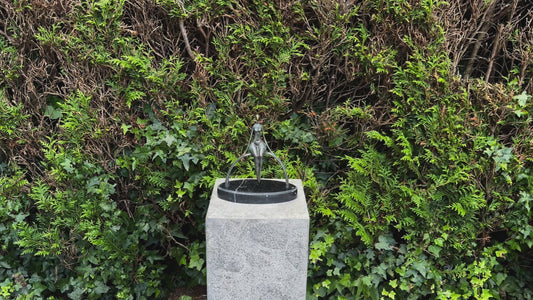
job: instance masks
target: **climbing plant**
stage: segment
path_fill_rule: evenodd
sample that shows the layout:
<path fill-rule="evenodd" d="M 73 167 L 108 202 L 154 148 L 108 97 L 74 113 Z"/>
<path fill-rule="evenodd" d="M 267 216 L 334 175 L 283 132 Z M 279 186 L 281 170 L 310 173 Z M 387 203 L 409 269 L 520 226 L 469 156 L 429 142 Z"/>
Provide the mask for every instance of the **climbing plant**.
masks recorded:
<path fill-rule="evenodd" d="M 282 1 L 231 0 L 211 1 L 136 0 L 0 1 L 0 298 L 144 299 L 166 298 L 174 288 L 205 285 L 204 219 L 214 178 L 223 177 L 229 165 L 242 153 L 257 115 L 264 126 L 267 140 L 286 165 L 290 177 L 303 179 L 312 222 L 310 250 L 308 295 L 310 299 L 396 298 L 477 299 L 531 298 L 531 229 L 532 170 L 532 10 L 528 1 L 401 0 L 337 1 L 324 0 Z M 241 163 L 235 173 L 253 176 L 251 163 Z M 277 166 L 265 166 L 265 176 L 280 176 Z"/>

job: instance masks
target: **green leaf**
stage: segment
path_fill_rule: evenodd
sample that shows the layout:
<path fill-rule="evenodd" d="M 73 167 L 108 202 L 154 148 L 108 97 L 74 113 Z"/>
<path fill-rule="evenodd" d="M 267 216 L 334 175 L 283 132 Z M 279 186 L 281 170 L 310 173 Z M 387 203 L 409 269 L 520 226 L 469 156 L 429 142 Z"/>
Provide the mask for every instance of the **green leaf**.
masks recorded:
<path fill-rule="evenodd" d="M 100 184 L 100 182 L 99 177 L 95 177 L 97 176 L 90 178 L 86 184 L 86 188 L 88 193 L 91 194 L 98 194 L 98 188 Z"/>
<path fill-rule="evenodd" d="M 66 158 L 62 163 L 59 164 L 69 173 L 71 173 L 75 170 L 74 169 L 72 166 L 72 161 L 71 163 L 70 159 Z"/>
<path fill-rule="evenodd" d="M 132 126 L 130 125 L 124 124 L 124 122 L 121 126 L 121 128 L 123 132 L 124 135 L 130 130 Z"/>
<path fill-rule="evenodd" d="M 416 270 L 425 278 L 426 278 L 427 272 L 427 267 L 428 263 L 424 260 L 420 261 L 417 261 L 413 262 L 412 267 Z"/>
<path fill-rule="evenodd" d="M 24 220 L 28 215 L 29 217 L 29 213 L 20 213 L 15 216 L 15 221 L 18 223 L 24 221 Z"/>
<path fill-rule="evenodd" d="M 171 135 L 167 132 L 165 138 L 163 140 L 168 144 L 166 145 L 170 147 L 176 140 L 176 138 L 175 137 Z"/>
<path fill-rule="evenodd" d="M 180 161 L 181 160 L 186 171 L 188 171 L 190 166 L 190 164 L 189 164 L 191 160 L 192 159 L 188 153 L 180 157 Z"/>
<path fill-rule="evenodd" d="M 518 103 L 522 108 L 526 106 L 527 102 L 531 97 L 531 95 L 529 95 L 525 92 L 527 91 L 523 91 L 520 95 L 517 95 L 512 98 L 515 100 L 517 100 Z"/>
<path fill-rule="evenodd" d="M 507 274 L 505 273 L 496 273 L 494 277 L 494 279 L 497 285 L 500 286 L 505 279 L 507 278 Z"/>
<path fill-rule="evenodd" d="M 389 285 L 394 289 L 398 286 L 397 279 L 396 279 L 389 281 Z"/>
<path fill-rule="evenodd" d="M 382 134 L 374 130 L 366 132 L 365 133 L 370 139 L 372 139 L 384 142 L 386 146 L 391 147 L 394 145 L 394 140 L 389 137 Z"/>
<path fill-rule="evenodd" d="M 76 300 L 78 299 L 82 299 L 83 293 L 84 295 L 84 291 L 83 289 L 79 287 L 75 287 L 75 289 L 70 293 L 67 295 L 72 299 Z"/>
<path fill-rule="evenodd" d="M 439 254 L 442 249 L 441 247 L 435 245 L 431 245 L 428 247 L 428 251 L 437 257 L 439 257 Z"/>
<path fill-rule="evenodd" d="M 58 119 L 62 117 L 62 112 L 60 109 L 56 109 L 52 106 L 51 105 L 47 105 L 45 110 L 44 115 L 48 117 L 53 120 Z"/>
<path fill-rule="evenodd" d="M 1 267 L 5 269 L 11 269 L 11 267 L 8 263 L 3 260 L 0 260 L 0 267 Z"/>
<path fill-rule="evenodd" d="M 396 243 L 393 237 L 389 234 L 390 235 L 380 235 L 378 238 L 378 242 L 374 245 L 377 250 L 391 250 L 392 248 Z"/>
<path fill-rule="evenodd" d="M 344 273 L 342 277 L 339 281 L 340 286 L 349 287 L 353 286 L 353 285 L 350 274 L 348 273 Z"/>
<path fill-rule="evenodd" d="M 197 254 L 196 253 L 191 255 L 188 267 L 192 269 L 193 268 L 198 269 L 196 270 L 201 271 L 205 261 Z"/>
<path fill-rule="evenodd" d="M 104 283 L 100 281 L 96 281 L 95 285 L 96 285 L 93 291 L 98 294 L 104 294 L 108 292 L 110 288 L 104 284 Z"/>

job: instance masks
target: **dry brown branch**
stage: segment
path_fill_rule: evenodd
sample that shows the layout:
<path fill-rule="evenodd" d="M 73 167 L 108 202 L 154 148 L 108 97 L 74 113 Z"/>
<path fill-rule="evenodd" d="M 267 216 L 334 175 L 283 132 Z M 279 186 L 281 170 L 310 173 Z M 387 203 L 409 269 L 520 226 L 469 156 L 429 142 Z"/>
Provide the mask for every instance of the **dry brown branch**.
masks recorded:
<path fill-rule="evenodd" d="M 191 48 L 187 34 L 187 32 L 185 28 L 183 18 L 180 18 L 179 21 L 179 25 L 182 36 L 183 37 L 187 53 L 192 60 L 195 60 L 195 56 L 194 53 Z"/>
<path fill-rule="evenodd" d="M 476 42 L 475 43 L 466 67 L 464 74 L 465 78 L 467 79 L 471 76 L 474 64 L 478 59 L 478 53 L 481 47 L 481 45 L 485 40 L 488 35 L 488 31 L 491 25 L 491 21 L 494 13 L 494 8 L 496 5 L 497 1 L 492 1 L 489 5 L 482 17 L 480 24 L 482 24 L 480 29 L 477 33 L 475 38 Z"/>
<path fill-rule="evenodd" d="M 485 79 L 485 83 L 486 81 L 488 84 L 492 71 L 492 69 L 496 55 L 499 50 L 501 43 L 500 37 L 501 37 L 503 29 L 504 29 L 504 25 L 499 25 L 498 30 L 494 40 L 494 44 L 491 55 L 489 61 L 488 67 Z"/>

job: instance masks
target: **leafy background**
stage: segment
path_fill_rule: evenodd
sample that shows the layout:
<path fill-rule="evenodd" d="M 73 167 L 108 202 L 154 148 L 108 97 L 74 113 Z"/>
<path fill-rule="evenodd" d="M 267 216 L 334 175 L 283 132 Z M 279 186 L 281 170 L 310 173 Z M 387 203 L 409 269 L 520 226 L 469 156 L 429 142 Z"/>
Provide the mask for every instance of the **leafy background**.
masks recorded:
<path fill-rule="evenodd" d="M 304 0 L 298 1 L 208 0 L 96 0 L 0 0 L 0 297 L 10 299 L 142 299 L 167 297 L 175 288 L 205 285 L 204 218 L 215 177 L 223 177 L 230 163 L 242 152 L 256 115 L 264 122 L 268 141 L 287 166 L 291 178 L 303 178 L 312 221 L 308 290 L 308 299 L 532 299 L 532 287 L 533 114 L 533 9 L 528 0 L 374 0 L 358 1 Z M 252 176 L 252 165 L 242 165 L 237 173 Z M 265 169 L 265 176 L 280 176 L 276 166 Z"/>

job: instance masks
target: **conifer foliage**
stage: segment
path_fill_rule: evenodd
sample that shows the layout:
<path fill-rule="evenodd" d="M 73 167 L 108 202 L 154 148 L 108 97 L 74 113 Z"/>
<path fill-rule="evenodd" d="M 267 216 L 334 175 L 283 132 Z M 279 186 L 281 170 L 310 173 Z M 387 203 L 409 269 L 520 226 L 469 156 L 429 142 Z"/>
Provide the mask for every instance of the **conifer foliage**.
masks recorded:
<path fill-rule="evenodd" d="M 248 0 L 61 0 L 0 0 L 0 299 L 165 299 L 174 287 L 205 285 L 204 219 L 214 179 L 221 176 L 242 151 L 256 115 L 260 115 L 272 148 L 286 163 L 290 177 L 303 179 L 312 220 L 308 290 L 308 299 L 532 299 L 533 107 L 533 9 L 528 0 L 377 0 L 355 1 L 309 0 L 270 1 Z M 264 176 L 279 177 L 281 171 L 274 165 L 265 165 Z M 252 164 L 239 164 L 237 174 L 253 176 Z"/>

